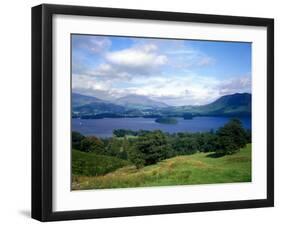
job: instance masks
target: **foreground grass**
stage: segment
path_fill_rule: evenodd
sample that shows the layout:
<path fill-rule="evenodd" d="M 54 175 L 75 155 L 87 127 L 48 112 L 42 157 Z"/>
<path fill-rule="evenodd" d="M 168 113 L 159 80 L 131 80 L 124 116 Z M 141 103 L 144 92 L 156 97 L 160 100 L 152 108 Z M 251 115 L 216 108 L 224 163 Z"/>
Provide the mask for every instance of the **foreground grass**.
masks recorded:
<path fill-rule="evenodd" d="M 115 157 L 108 156 L 95 154 L 96 153 L 87 153 L 76 150 L 72 150 L 72 174 L 75 175 L 79 175 L 94 176 L 103 175 L 130 164 L 129 162 Z"/>
<path fill-rule="evenodd" d="M 209 153 L 198 153 L 186 156 L 179 156 L 159 162 L 158 164 L 147 166 L 141 169 L 136 169 L 136 167 L 131 165 L 120 168 L 115 171 L 102 176 L 95 176 L 91 177 L 87 176 L 81 176 L 73 175 L 72 182 L 72 190 L 89 189 L 116 188 L 137 187 L 178 185 L 201 184 L 223 183 L 244 182 L 251 182 L 251 144 L 249 144 L 244 148 L 235 154 L 220 157 L 216 157 Z"/>

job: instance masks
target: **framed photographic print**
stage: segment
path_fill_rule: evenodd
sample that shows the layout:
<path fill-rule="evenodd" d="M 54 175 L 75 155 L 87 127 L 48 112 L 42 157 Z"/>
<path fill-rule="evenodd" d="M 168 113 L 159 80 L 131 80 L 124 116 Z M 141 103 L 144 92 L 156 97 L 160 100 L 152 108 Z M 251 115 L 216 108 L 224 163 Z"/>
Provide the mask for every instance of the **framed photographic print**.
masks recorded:
<path fill-rule="evenodd" d="M 32 217 L 41 221 L 47 221 L 127 216 L 262 207 L 274 206 L 274 19 L 152 11 L 43 4 L 32 8 Z"/>

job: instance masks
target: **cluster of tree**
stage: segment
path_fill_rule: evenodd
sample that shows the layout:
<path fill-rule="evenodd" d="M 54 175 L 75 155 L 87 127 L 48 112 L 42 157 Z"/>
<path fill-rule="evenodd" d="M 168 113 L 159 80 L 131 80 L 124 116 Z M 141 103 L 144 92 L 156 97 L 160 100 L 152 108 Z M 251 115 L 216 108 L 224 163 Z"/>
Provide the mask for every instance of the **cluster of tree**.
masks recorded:
<path fill-rule="evenodd" d="M 113 134 L 117 137 L 124 137 L 129 135 L 130 136 L 136 136 L 138 135 L 138 131 L 135 131 L 123 129 L 115 129 L 114 131 L 113 129 Z"/>
<path fill-rule="evenodd" d="M 150 131 L 148 130 L 140 130 L 136 131 L 124 129 L 114 129 L 113 131 L 113 135 L 117 137 L 135 136 L 141 136 L 145 134 L 150 133 Z"/>
<path fill-rule="evenodd" d="M 248 143 L 251 143 L 251 131 L 244 129 L 240 121 L 236 119 L 232 119 L 225 125 L 216 131 L 197 133 L 176 133 L 172 134 L 164 133 L 160 130 L 152 131 L 135 131 L 119 129 L 120 130 L 114 130 L 115 137 L 100 139 L 94 136 L 86 137 L 77 132 L 72 132 L 72 145 L 74 149 L 86 152 L 93 152 L 104 155 L 113 156 L 130 161 L 136 165 L 139 168 L 145 165 L 149 165 L 154 164 L 164 159 L 179 155 L 184 155 L 193 154 L 197 152 L 215 152 L 223 155 L 237 152 Z M 134 138 L 126 137 L 133 134 Z"/>

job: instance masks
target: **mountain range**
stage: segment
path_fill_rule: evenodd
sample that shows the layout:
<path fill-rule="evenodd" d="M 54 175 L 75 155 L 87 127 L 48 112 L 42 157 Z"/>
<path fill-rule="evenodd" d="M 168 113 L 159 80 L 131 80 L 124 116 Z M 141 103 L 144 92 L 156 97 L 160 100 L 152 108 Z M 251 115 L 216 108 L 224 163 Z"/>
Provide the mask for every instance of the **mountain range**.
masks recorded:
<path fill-rule="evenodd" d="M 196 111 L 196 109 L 198 113 L 206 112 L 210 115 L 222 114 L 227 115 L 238 115 L 236 114 L 242 115 L 240 114 L 246 115 L 250 115 L 251 113 L 251 98 L 252 100 L 251 94 L 247 93 L 235 93 L 237 94 L 227 95 L 223 96 L 211 103 L 203 106 L 200 106 L 194 109 Z"/>
<path fill-rule="evenodd" d="M 205 105 L 197 106 L 170 106 L 164 103 L 152 100 L 150 97 L 135 95 L 130 95 L 119 98 L 111 102 L 94 97 L 73 93 L 72 96 L 72 113 L 73 117 L 92 118 L 115 117 L 160 117 L 164 116 L 179 117 L 183 117 L 188 114 L 194 116 L 251 116 L 251 94 L 247 93 L 238 93 L 222 96 L 213 102 Z"/>
<path fill-rule="evenodd" d="M 137 95 L 129 95 L 119 98 L 115 101 L 114 101 L 116 104 L 124 106 L 130 108 L 144 108 L 142 109 L 151 108 L 161 108 L 168 107 L 168 105 L 164 103 L 155 101 L 145 96 Z"/>

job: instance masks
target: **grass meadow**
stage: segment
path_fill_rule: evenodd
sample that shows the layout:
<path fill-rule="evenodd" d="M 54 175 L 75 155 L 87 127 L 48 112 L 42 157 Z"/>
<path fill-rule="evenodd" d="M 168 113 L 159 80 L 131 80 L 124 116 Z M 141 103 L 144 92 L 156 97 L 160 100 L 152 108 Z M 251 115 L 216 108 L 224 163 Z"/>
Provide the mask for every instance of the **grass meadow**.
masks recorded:
<path fill-rule="evenodd" d="M 213 152 L 204 153 L 200 152 L 190 155 L 178 156 L 160 161 L 157 164 L 151 165 L 138 169 L 127 161 L 117 159 L 113 157 L 103 156 L 98 156 L 92 153 L 84 153 L 73 149 L 72 156 L 73 160 L 72 171 L 72 190 L 117 188 L 140 187 L 160 186 L 181 185 L 203 184 L 224 183 L 247 182 L 251 182 L 251 144 L 247 144 L 245 148 L 241 148 L 239 152 L 229 155 L 220 156 Z M 91 172 L 81 172 L 79 176 L 79 164 L 83 165 L 82 169 L 91 169 L 94 164 L 96 168 L 97 176 L 84 176 L 91 175 Z"/>

